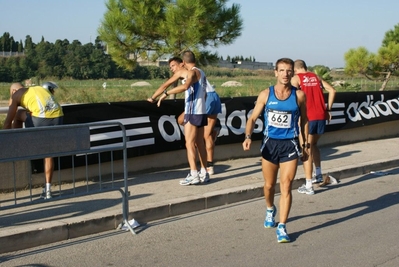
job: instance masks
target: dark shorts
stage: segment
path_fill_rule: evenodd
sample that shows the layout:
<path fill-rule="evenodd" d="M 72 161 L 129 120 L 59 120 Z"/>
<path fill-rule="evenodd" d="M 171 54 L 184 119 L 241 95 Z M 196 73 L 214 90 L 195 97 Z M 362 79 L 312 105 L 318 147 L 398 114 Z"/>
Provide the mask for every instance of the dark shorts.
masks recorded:
<path fill-rule="evenodd" d="M 30 112 L 26 112 L 26 116 L 27 116 L 25 121 L 24 124 L 25 122 L 25 126 L 26 128 L 33 127 L 34 127 L 33 120 L 32 122 L 32 117 Z"/>
<path fill-rule="evenodd" d="M 27 116 L 27 118 L 25 122 L 25 126 L 26 128 L 33 127 L 52 126 L 58 125 L 62 125 L 63 123 L 63 117 L 53 118 L 42 118 L 31 116 Z"/>
<path fill-rule="evenodd" d="M 222 112 L 221 101 L 217 93 L 215 92 L 209 92 L 207 93 L 206 102 L 206 111 L 208 115 L 214 115 L 218 114 Z"/>
<path fill-rule="evenodd" d="M 301 156 L 301 151 L 299 147 L 299 143 L 297 138 L 293 139 L 272 139 L 265 136 L 261 149 L 261 153 L 263 158 L 268 161 L 272 163 L 277 165 L 280 163 L 289 161 L 297 159 Z"/>
<path fill-rule="evenodd" d="M 184 123 L 185 125 L 188 121 L 189 122 L 193 125 L 199 127 L 203 127 L 207 125 L 207 115 L 205 114 L 201 115 L 185 114 L 184 117 Z"/>
<path fill-rule="evenodd" d="M 313 121 L 309 121 L 309 134 L 314 135 L 319 135 L 324 134 L 325 130 L 326 122 L 325 120 L 315 120 Z"/>

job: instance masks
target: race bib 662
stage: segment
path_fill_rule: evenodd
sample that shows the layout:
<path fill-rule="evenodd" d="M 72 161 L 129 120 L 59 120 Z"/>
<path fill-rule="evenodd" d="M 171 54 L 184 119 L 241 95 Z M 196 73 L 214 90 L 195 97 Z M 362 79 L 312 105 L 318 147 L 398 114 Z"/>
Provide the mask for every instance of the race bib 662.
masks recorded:
<path fill-rule="evenodd" d="M 269 110 L 268 113 L 268 124 L 271 126 L 278 128 L 290 128 L 292 117 L 292 113 L 289 111 Z"/>

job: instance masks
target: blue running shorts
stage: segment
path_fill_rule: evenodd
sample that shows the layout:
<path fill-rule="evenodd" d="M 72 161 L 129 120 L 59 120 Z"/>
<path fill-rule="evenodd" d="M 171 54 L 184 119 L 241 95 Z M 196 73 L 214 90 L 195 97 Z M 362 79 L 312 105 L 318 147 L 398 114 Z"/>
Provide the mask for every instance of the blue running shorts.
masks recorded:
<path fill-rule="evenodd" d="M 312 135 L 319 135 L 324 134 L 325 130 L 326 122 L 325 120 L 315 120 L 313 121 L 309 121 L 309 134 Z"/>
<path fill-rule="evenodd" d="M 206 102 L 206 111 L 208 115 L 214 115 L 218 114 L 222 112 L 221 101 L 217 93 L 215 92 L 209 92 L 207 93 Z"/>

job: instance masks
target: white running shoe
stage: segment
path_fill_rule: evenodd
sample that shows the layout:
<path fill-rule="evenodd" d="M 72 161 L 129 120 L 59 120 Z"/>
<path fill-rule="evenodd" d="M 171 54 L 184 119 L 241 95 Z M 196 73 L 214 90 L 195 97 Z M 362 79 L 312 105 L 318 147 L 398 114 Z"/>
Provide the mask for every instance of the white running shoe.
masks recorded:
<path fill-rule="evenodd" d="M 213 175 L 214 173 L 214 167 L 212 166 L 208 167 L 207 168 L 207 172 L 210 174 L 208 175 Z"/>
<path fill-rule="evenodd" d="M 190 172 L 184 180 L 180 180 L 179 184 L 184 186 L 189 185 L 195 185 L 200 183 L 200 179 L 198 173 L 196 176 L 192 176 Z"/>
<path fill-rule="evenodd" d="M 41 199 L 46 199 L 44 200 L 48 199 L 51 199 L 52 197 L 51 190 L 46 191 L 45 187 L 44 189 L 43 187 L 42 194 L 40 196 Z"/>
<path fill-rule="evenodd" d="M 298 188 L 298 192 L 301 193 L 309 195 L 314 195 L 315 193 L 313 189 L 313 185 L 311 188 L 307 188 L 305 184 L 304 184 Z"/>

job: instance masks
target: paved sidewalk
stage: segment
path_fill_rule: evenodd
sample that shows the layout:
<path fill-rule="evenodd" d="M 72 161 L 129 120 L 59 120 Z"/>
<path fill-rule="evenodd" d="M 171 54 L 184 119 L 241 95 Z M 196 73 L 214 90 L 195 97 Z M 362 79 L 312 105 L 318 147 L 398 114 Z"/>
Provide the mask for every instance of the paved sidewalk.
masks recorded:
<path fill-rule="evenodd" d="M 131 195 L 129 199 L 129 218 L 134 218 L 142 224 L 155 220 L 199 210 L 263 196 L 263 179 L 261 173 L 261 167 L 260 157 L 247 158 L 216 162 L 215 171 L 209 184 L 192 186 L 180 186 L 178 181 L 187 175 L 187 168 L 178 169 L 133 175 L 129 177 L 129 190 Z M 109 230 L 114 229 L 122 222 L 121 192 L 115 190 L 74 197 L 55 197 L 49 201 L 36 199 L 31 203 L 12 206 L 0 205 L 0 253 L 18 250 Z M 370 141 L 321 148 L 323 173 L 328 173 L 338 179 L 399 166 L 399 137 L 380 140 Z M 295 180 L 293 195 L 299 194 L 296 190 L 304 181 L 303 168 L 300 163 Z M 324 190 L 315 186 L 316 195 Z M 135 231 L 139 233 L 143 228 L 139 227 Z M 222 145 L 215 149 L 223 149 Z M 41 192 L 37 188 L 37 196 Z M 276 193 L 279 193 L 277 185 Z"/>

